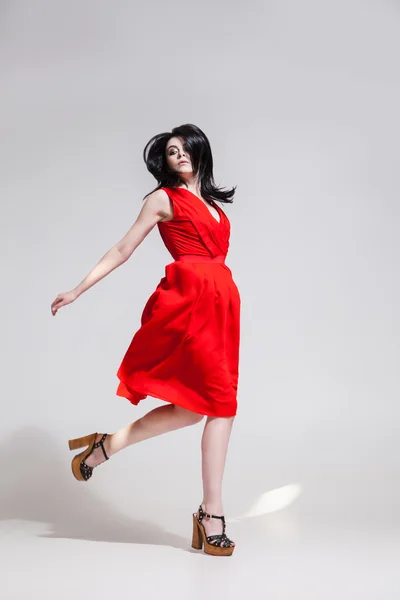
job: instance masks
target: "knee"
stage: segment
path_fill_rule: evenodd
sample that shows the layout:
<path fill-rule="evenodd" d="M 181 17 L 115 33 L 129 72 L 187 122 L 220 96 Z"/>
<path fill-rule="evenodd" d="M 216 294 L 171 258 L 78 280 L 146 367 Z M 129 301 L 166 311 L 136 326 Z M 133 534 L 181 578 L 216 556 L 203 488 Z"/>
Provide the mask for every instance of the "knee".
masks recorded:
<path fill-rule="evenodd" d="M 202 421 L 204 417 L 205 416 L 197 413 L 191 412 L 190 413 L 188 416 L 188 419 L 189 425 L 193 425 L 198 423 Z"/>
<path fill-rule="evenodd" d="M 183 421 L 189 425 L 193 425 L 203 420 L 204 416 L 204 415 L 199 414 L 189 410 L 183 408 L 175 404 L 174 408 L 176 413 L 179 414 Z"/>
<path fill-rule="evenodd" d="M 204 415 L 195 413 L 193 413 L 193 424 L 199 423 L 200 422 L 204 419 Z"/>

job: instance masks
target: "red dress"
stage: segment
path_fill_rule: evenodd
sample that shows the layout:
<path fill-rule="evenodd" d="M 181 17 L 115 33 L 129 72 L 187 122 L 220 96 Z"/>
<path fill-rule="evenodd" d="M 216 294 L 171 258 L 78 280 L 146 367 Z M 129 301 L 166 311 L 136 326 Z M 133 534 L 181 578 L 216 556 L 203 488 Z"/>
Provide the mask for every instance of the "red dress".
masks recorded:
<path fill-rule="evenodd" d="M 216 220 L 202 200 L 185 188 L 163 188 L 172 201 L 174 216 L 171 221 L 158 223 L 159 232 L 174 261 L 165 267 L 165 274 L 146 303 L 141 318 L 141 326 L 134 336 L 116 374 L 120 381 L 116 394 L 126 398 L 135 406 L 148 395 L 203 415 L 225 417 L 236 416 L 237 408 L 238 368 L 240 332 L 240 295 L 229 268 L 224 262 L 229 246 L 230 222 L 223 210 L 216 203 L 220 221 Z"/>

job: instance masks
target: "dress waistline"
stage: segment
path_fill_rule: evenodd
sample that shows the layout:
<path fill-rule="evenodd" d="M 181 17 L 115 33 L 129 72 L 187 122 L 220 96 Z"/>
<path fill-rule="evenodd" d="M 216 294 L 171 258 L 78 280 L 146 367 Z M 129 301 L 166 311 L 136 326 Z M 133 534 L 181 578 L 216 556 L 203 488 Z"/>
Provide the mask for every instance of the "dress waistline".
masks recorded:
<path fill-rule="evenodd" d="M 187 262 L 208 263 L 208 262 L 225 263 L 225 256 L 223 255 L 213 256 L 215 257 L 204 255 L 186 254 L 184 255 L 180 255 L 174 260 L 176 261 Z"/>

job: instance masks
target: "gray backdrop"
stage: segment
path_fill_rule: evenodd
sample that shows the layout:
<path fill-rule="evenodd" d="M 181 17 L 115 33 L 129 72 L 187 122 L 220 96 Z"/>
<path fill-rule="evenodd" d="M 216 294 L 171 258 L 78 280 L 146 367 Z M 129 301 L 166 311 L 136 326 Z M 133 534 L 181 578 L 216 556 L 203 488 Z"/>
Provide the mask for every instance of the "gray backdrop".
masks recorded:
<path fill-rule="evenodd" d="M 228 518 L 256 531 L 296 540 L 306 522 L 331 528 L 398 527 L 399 476 L 399 262 L 400 10 L 397 1 L 258 0 L 244 3 L 212 2 L 59 2 L 2 1 L 0 19 L 1 154 L 2 358 L 0 444 L 2 531 L 11 537 L 15 530 L 83 540 L 157 542 L 160 529 L 169 531 L 164 540 L 167 545 L 179 529 L 183 539 L 190 537 L 190 515 L 201 500 L 200 443 L 203 424 L 134 445 L 111 459 L 84 489 L 72 479 L 67 439 L 96 431 L 112 432 L 163 402 L 149 398 L 136 407 L 116 395 L 116 370 L 140 322 L 141 311 L 171 259 L 155 227 L 128 262 L 52 318 L 49 306 L 58 293 L 73 288 L 132 224 L 140 210 L 142 197 L 156 185 L 142 161 L 142 149 L 152 135 L 188 121 L 206 132 L 213 148 L 215 180 L 222 186 L 238 185 L 235 203 L 225 208 L 233 228 L 227 262 L 242 294 L 242 326 L 238 416 L 233 429 L 224 480 L 224 504 Z M 264 517 L 248 519 L 259 499 Z"/>

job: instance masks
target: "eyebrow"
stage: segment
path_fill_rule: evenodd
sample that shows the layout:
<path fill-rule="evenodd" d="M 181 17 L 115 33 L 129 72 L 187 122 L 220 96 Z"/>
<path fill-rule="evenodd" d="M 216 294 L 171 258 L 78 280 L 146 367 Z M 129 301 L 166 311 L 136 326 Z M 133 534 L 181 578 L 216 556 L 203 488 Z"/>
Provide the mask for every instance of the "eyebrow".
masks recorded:
<path fill-rule="evenodd" d="M 175 145 L 171 145 L 166 149 L 169 150 L 172 148 L 176 148 L 177 149 L 179 148 Z"/>

